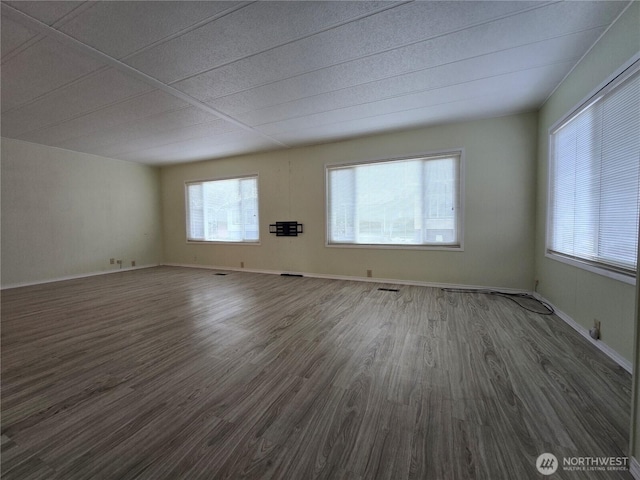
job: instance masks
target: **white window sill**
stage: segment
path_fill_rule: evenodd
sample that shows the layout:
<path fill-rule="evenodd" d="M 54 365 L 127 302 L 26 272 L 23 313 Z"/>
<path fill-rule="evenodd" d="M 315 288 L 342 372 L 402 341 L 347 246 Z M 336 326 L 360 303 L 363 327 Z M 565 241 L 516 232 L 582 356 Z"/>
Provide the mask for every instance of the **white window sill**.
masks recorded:
<path fill-rule="evenodd" d="M 559 262 L 566 264 L 600 275 L 632 285 L 636 285 L 636 277 L 607 269 L 603 267 L 599 267 L 586 262 L 583 262 L 547 251 L 545 254 L 546 257 Z"/>

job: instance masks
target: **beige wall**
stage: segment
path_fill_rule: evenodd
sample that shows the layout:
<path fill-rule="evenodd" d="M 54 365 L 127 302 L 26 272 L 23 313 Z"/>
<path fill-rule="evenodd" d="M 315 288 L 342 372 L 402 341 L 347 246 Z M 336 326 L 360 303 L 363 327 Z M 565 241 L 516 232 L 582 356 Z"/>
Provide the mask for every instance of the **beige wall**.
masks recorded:
<path fill-rule="evenodd" d="M 130 267 L 133 259 L 138 266 L 162 263 L 159 172 L 156 168 L 2 138 L 1 153 L 1 210 L 2 220 L 1 243 L 1 275 L 3 287 L 49 280 L 116 269 L 118 265 L 109 265 L 109 258 L 114 257 L 123 260 L 123 268 Z"/>
<path fill-rule="evenodd" d="M 323 145 L 162 168 L 163 216 L 165 245 L 164 256 L 167 263 L 225 266 L 239 268 L 242 261 L 247 269 L 268 270 L 365 277 L 367 269 L 373 269 L 373 277 L 428 282 L 531 289 L 533 276 L 534 214 L 536 139 L 537 114 L 523 114 L 514 116 L 400 132 Z M 466 149 L 464 252 L 325 247 L 325 164 L 394 157 L 422 152 L 460 148 Z M 259 173 L 261 246 L 187 244 L 185 234 L 185 181 L 247 174 Z M 279 220 L 296 220 L 304 224 L 304 234 L 296 238 L 278 238 L 268 233 L 268 224 Z"/>
<path fill-rule="evenodd" d="M 560 309 L 585 328 L 592 328 L 594 319 L 601 321 L 603 341 L 630 362 L 633 356 L 633 345 L 635 290 L 633 286 L 576 268 L 545 257 L 545 244 L 548 170 L 548 132 L 550 127 L 566 114 L 640 50 L 640 3 L 635 2 L 584 58 L 544 105 L 539 114 L 539 125 L 538 132 L 539 142 L 536 241 L 536 278 L 540 281 L 538 291 Z"/>

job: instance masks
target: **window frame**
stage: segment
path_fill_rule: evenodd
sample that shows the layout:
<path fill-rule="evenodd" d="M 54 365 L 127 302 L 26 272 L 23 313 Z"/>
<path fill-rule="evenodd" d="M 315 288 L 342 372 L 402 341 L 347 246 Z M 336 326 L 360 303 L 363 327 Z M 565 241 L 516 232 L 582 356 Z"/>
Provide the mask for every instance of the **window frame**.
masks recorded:
<path fill-rule="evenodd" d="M 261 245 L 260 210 L 260 182 L 258 173 L 248 173 L 250 174 L 234 175 L 193 180 L 188 180 L 184 182 L 184 197 L 185 203 L 184 207 L 185 217 L 185 235 L 187 244 L 198 244 L 209 245 L 213 244 L 220 245 Z M 190 226 L 189 191 L 189 185 L 202 184 L 209 182 L 249 179 L 254 177 L 256 181 L 257 203 L 256 201 L 257 215 L 257 220 L 256 225 L 258 233 L 258 240 L 229 241 L 219 240 L 195 240 L 189 238 Z"/>
<path fill-rule="evenodd" d="M 332 248 L 410 250 L 424 250 L 458 252 L 464 251 L 465 199 L 465 151 L 463 147 L 430 151 L 395 157 L 379 157 L 371 159 L 345 162 L 327 163 L 324 166 L 325 173 L 324 178 L 325 183 L 324 188 L 325 195 L 324 202 L 324 211 L 325 247 Z M 458 241 L 456 245 L 421 244 L 375 244 L 353 243 L 336 243 L 330 241 L 330 230 L 329 226 L 330 216 L 330 203 L 329 180 L 330 170 L 337 168 L 407 160 L 411 160 L 429 157 L 445 157 L 449 155 L 459 156 L 458 171 L 458 185 L 456 226 L 458 233 Z"/>
<path fill-rule="evenodd" d="M 553 135 L 575 118 L 618 87 L 627 80 L 640 72 L 640 52 L 626 62 L 604 81 L 601 83 L 550 127 L 547 132 L 547 188 L 545 230 L 545 257 L 555 261 L 575 267 L 599 275 L 629 284 L 636 285 L 638 265 L 634 274 L 613 267 L 609 267 L 602 263 L 556 252 L 551 249 L 553 227 L 552 208 L 552 177 L 554 161 L 554 148 Z"/>

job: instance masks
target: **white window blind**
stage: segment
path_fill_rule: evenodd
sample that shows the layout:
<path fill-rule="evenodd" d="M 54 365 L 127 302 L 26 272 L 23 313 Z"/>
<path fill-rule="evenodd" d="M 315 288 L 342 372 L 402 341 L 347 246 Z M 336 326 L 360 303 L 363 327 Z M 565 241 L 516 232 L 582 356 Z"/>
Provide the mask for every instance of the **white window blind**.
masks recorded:
<path fill-rule="evenodd" d="M 549 254 L 561 256 L 608 270 L 629 275 L 636 275 L 640 189 L 640 73 L 636 67 L 634 73 L 611 84 L 592 99 L 587 106 L 572 115 L 551 132 L 550 197 L 547 248 Z"/>
<path fill-rule="evenodd" d="M 257 176 L 209 181 L 193 182 L 186 184 L 187 202 L 187 240 L 192 241 L 243 242 L 257 242 L 259 237 Z"/>
<path fill-rule="evenodd" d="M 460 247 L 460 170 L 461 154 L 457 152 L 442 155 L 359 164 L 327 167 L 327 236 L 329 244 L 424 246 Z"/>

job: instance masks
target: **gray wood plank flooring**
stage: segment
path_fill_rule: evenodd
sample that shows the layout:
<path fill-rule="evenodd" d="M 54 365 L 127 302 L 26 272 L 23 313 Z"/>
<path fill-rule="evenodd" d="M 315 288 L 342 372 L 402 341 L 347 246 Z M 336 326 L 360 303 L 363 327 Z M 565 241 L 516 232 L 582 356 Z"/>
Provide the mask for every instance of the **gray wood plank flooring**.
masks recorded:
<path fill-rule="evenodd" d="M 2 291 L 2 479 L 353 479 L 538 479 L 535 460 L 543 451 L 562 456 L 625 456 L 628 443 L 631 379 L 624 371 L 558 318 L 529 313 L 503 298 L 448 292 L 433 288 L 230 272 L 222 277 L 212 270 L 160 267 Z M 632 478 L 628 472 L 559 472 L 548 478 Z M 398 292 L 378 291 L 378 287 L 399 288 Z"/>

